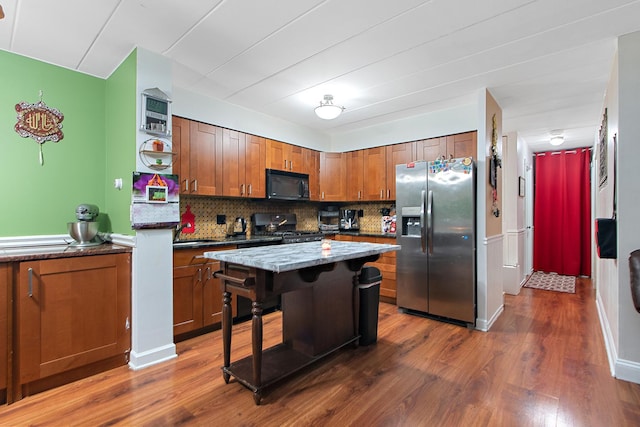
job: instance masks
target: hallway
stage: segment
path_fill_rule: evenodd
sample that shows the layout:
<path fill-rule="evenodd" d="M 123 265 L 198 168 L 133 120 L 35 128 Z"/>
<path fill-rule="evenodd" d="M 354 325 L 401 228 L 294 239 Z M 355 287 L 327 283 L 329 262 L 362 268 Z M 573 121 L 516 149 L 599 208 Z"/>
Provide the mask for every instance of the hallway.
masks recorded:
<path fill-rule="evenodd" d="M 640 425 L 640 385 L 614 379 L 610 375 L 590 279 L 577 279 L 576 295 L 523 288 L 518 296 L 505 295 L 505 311 L 487 333 L 400 313 L 390 304 L 381 304 L 378 343 L 370 347 L 347 348 L 267 391 L 261 406 L 255 406 L 250 392 L 236 382 L 225 384 L 221 374 L 222 356 L 221 333 L 217 331 L 178 344 L 179 358 L 136 372 L 123 367 L 30 397 L 0 409 L 0 425 L 212 425 L 279 426 L 283 425 L 456 426 L 634 426 Z M 250 353 L 250 332 L 249 323 L 234 328 L 234 357 Z M 265 347 L 279 341 L 280 315 L 273 313 L 265 317 Z"/>

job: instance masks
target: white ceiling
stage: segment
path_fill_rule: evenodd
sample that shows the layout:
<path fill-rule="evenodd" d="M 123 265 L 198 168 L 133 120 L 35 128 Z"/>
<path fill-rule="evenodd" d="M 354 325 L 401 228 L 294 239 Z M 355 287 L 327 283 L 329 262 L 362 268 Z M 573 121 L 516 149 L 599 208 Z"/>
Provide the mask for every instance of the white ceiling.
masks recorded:
<path fill-rule="evenodd" d="M 487 87 L 503 109 L 503 133 L 517 131 L 534 151 L 547 151 L 551 131 L 562 130 L 566 148 L 592 145 L 600 122 L 605 90 L 613 62 L 617 36 L 640 30 L 640 0 L 393 0 L 99 0 L 0 0 L 6 16 L 0 23 L 0 48 L 95 76 L 107 78 L 137 45 L 174 60 L 174 85 L 332 134 L 474 102 L 479 89 Z M 326 93 L 333 94 L 336 104 L 347 106 L 344 114 L 334 121 L 319 120 L 312 111 Z"/>

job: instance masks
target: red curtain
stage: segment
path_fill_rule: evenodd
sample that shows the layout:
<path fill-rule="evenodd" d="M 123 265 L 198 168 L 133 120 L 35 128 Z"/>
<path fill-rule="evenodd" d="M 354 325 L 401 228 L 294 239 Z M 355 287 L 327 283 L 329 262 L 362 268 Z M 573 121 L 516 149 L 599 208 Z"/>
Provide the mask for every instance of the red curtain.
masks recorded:
<path fill-rule="evenodd" d="M 589 276 L 591 272 L 590 163 L 591 149 L 578 149 L 558 152 L 538 153 L 535 158 L 534 233 L 534 252 L 533 267 L 535 271 L 554 272 L 559 274 L 575 276 L 581 275 Z"/>

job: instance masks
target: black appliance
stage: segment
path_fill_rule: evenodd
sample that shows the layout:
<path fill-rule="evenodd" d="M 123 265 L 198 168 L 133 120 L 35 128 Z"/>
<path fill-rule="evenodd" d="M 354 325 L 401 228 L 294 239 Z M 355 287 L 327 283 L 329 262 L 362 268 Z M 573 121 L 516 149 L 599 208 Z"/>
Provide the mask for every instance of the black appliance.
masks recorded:
<path fill-rule="evenodd" d="M 309 175 L 272 169 L 266 169 L 266 198 L 274 200 L 309 200 Z"/>
<path fill-rule="evenodd" d="M 318 211 L 318 225 L 319 230 L 325 232 L 338 231 L 340 223 L 339 212 L 339 208 L 332 206 L 330 206 Z"/>

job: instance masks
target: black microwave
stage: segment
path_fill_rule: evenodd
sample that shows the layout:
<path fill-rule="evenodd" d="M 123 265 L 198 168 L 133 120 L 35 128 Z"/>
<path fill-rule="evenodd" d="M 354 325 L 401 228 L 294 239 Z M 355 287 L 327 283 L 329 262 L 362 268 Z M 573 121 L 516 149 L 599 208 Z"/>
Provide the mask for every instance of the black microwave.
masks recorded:
<path fill-rule="evenodd" d="M 309 200 L 309 178 L 308 174 L 304 174 L 270 169 L 266 169 L 266 193 L 268 199 L 277 200 Z"/>

